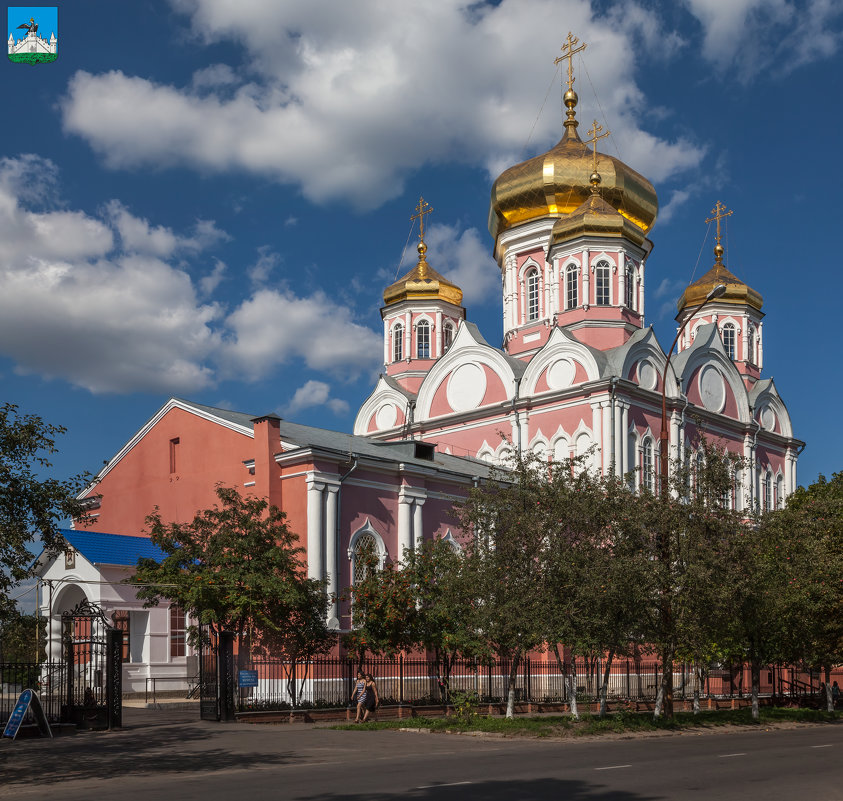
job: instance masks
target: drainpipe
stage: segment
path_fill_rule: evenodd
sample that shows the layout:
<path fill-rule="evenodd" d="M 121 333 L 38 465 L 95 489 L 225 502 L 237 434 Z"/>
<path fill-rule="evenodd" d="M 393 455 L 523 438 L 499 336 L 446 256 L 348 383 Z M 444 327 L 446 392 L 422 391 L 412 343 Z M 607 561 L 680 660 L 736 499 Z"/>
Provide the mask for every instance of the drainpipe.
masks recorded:
<path fill-rule="evenodd" d="M 522 449 L 522 441 L 519 414 L 517 408 L 517 402 L 520 396 L 520 377 L 515 377 L 515 391 L 512 402 L 512 410 L 515 416 L 515 429 L 517 433 L 517 441 L 516 445 L 519 458 L 521 457 Z"/>
<path fill-rule="evenodd" d="M 350 453 L 353 463 L 349 469 L 339 477 L 339 486 L 337 492 L 337 514 L 334 547 L 337 553 L 336 564 L 337 568 L 336 572 L 339 573 L 339 567 L 340 561 L 339 556 L 341 552 L 339 548 L 340 540 L 342 505 L 342 485 L 345 479 L 355 471 L 358 465 L 359 461 L 358 457 Z M 336 582 L 337 586 L 337 591 L 339 591 L 339 575 L 332 577 Z M 338 623 L 340 619 L 338 600 L 337 602 L 336 615 Z"/>

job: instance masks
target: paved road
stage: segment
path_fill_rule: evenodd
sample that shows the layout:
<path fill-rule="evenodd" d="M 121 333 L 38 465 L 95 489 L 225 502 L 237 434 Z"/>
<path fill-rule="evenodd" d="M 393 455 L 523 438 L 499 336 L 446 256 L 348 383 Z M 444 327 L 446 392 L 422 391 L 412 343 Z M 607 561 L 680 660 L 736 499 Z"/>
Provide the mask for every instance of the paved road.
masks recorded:
<path fill-rule="evenodd" d="M 843 801 L 843 725 L 831 725 L 782 730 L 672 735 L 632 739 L 556 741 L 482 738 L 389 731 L 335 731 L 298 724 L 274 726 L 228 725 L 198 722 L 191 713 L 127 713 L 127 728 L 115 733 L 84 733 L 52 741 L 3 742 L 0 748 L 0 798 L 38 799 L 56 797 L 69 801 L 118 798 L 126 801 L 159 799 L 260 801 L 268 799 L 379 801 L 402 799 L 461 801 L 465 799 L 584 801 L 641 801 L 699 799 Z"/>

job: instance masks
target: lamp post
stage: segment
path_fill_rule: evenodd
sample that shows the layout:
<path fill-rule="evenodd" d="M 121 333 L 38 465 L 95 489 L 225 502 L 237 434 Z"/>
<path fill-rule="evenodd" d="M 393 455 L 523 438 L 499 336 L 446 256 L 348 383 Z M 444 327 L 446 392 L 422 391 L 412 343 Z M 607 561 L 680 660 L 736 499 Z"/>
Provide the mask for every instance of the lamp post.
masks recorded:
<path fill-rule="evenodd" d="M 669 495 L 668 478 L 668 438 L 666 404 L 666 377 L 672 353 L 688 321 L 709 302 L 723 296 L 726 291 L 725 284 L 719 284 L 710 291 L 703 302 L 689 312 L 679 329 L 668 352 L 662 375 L 662 397 L 660 447 L 660 492 L 662 501 L 666 503 Z M 673 718 L 673 648 L 670 647 L 664 657 L 662 682 L 663 710 L 665 717 Z M 672 619 L 672 607 L 670 599 L 670 587 L 663 585 L 661 596 L 661 612 L 663 632 L 670 631 Z M 663 565 L 669 565 L 671 560 L 669 531 L 665 530 L 668 522 L 664 520 L 662 530 L 659 537 L 659 558 Z M 665 576 L 664 581 L 669 584 L 669 579 Z"/>

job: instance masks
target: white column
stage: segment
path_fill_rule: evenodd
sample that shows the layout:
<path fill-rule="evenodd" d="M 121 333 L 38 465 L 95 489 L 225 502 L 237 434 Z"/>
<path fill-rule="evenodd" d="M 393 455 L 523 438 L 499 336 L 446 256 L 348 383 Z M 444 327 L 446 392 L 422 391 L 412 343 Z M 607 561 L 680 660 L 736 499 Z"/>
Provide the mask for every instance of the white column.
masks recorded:
<path fill-rule="evenodd" d="M 518 307 L 519 315 L 517 323 L 520 323 L 526 320 L 525 297 L 525 287 L 524 282 L 521 278 L 517 279 L 517 284 L 519 288 L 518 299 L 519 300 Z"/>
<path fill-rule="evenodd" d="M 591 305 L 590 294 L 590 268 L 588 260 L 588 251 L 584 250 L 582 254 L 582 297 L 580 305 Z"/>
<path fill-rule="evenodd" d="M 751 437 L 747 434 L 744 438 L 743 455 L 746 465 L 743 470 L 741 509 L 752 509 L 754 505 L 755 495 L 755 470 L 753 456 L 753 450 Z"/>
<path fill-rule="evenodd" d="M 398 521 L 398 560 L 403 561 L 405 551 L 412 547 L 411 510 L 412 498 L 401 495 L 399 498 Z"/>
<path fill-rule="evenodd" d="M 609 475 L 611 467 L 611 438 L 612 434 L 610 408 L 611 404 L 611 399 L 602 401 L 601 402 L 602 423 L 601 440 L 602 471 L 604 475 Z"/>
<path fill-rule="evenodd" d="M 307 574 L 310 579 L 323 580 L 324 574 L 323 517 L 323 500 L 322 496 L 325 484 L 310 477 L 307 480 Z"/>
<path fill-rule="evenodd" d="M 621 407 L 621 429 L 622 433 L 621 442 L 621 467 L 619 475 L 622 475 L 629 471 L 629 460 L 630 458 L 628 450 L 629 434 L 629 421 L 628 417 L 630 405 L 624 402 Z"/>
<path fill-rule="evenodd" d="M 625 288 L 626 280 L 626 268 L 625 257 L 623 253 L 618 253 L 618 294 L 616 306 L 625 306 L 626 296 Z"/>
<path fill-rule="evenodd" d="M 643 319 L 645 311 L 644 276 L 644 265 L 642 261 L 640 272 L 640 278 L 638 282 L 638 310 Z"/>
<path fill-rule="evenodd" d="M 325 494 L 326 506 L 325 520 L 326 562 L 326 570 L 328 582 L 327 589 L 329 595 L 336 599 L 339 594 L 338 557 L 339 544 L 337 534 L 337 521 L 338 497 L 339 485 L 327 485 Z M 327 615 L 327 626 L 334 629 L 339 627 L 336 604 L 332 604 L 329 608 Z"/>
<path fill-rule="evenodd" d="M 757 345 L 758 353 L 757 360 L 757 364 L 759 371 L 763 368 L 763 335 L 762 337 L 763 322 L 759 322 L 757 329 L 757 336 L 758 340 Z"/>
<path fill-rule="evenodd" d="M 505 263 L 506 287 L 506 299 L 507 303 L 505 332 L 517 326 L 517 283 L 515 270 L 516 260 L 515 254 L 511 254 L 506 257 Z"/>
<path fill-rule="evenodd" d="M 624 449 L 623 444 L 625 437 L 625 433 L 623 427 L 623 420 L 622 411 L 625 405 L 617 398 L 615 399 L 614 422 L 614 438 L 615 442 L 614 453 L 615 475 L 621 477 L 625 470 L 623 458 Z"/>
<path fill-rule="evenodd" d="M 417 552 L 421 547 L 423 540 L 423 513 L 422 509 L 425 499 L 421 498 L 416 498 L 414 503 L 413 514 L 413 549 Z"/>
<path fill-rule="evenodd" d="M 404 337 L 404 341 L 403 356 L 405 360 L 412 357 L 411 349 L 412 341 L 411 315 L 408 310 L 405 314 Z"/>
<path fill-rule="evenodd" d="M 435 358 L 441 357 L 443 350 L 443 338 L 442 325 L 443 323 L 441 311 L 437 311 L 435 317 L 436 334 L 435 347 Z"/>
<path fill-rule="evenodd" d="M 384 322 L 384 364 L 388 364 L 391 360 L 390 358 L 389 345 L 389 321 L 385 319 Z"/>
<path fill-rule="evenodd" d="M 670 411 L 670 443 L 669 458 L 675 465 L 680 458 L 679 451 L 680 414 L 676 409 Z"/>
<path fill-rule="evenodd" d="M 594 443 L 596 448 L 591 457 L 597 465 L 602 464 L 602 444 L 601 440 L 602 432 L 600 414 L 600 402 L 591 402 L 592 414 L 592 434 Z"/>

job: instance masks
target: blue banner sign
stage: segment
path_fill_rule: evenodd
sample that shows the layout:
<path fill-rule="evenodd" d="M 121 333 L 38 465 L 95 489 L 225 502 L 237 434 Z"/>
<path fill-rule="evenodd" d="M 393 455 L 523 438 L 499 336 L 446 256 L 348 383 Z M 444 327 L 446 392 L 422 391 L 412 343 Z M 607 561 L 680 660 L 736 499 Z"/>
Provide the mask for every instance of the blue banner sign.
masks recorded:
<path fill-rule="evenodd" d="M 239 670 L 239 687 L 243 688 L 250 687 L 258 687 L 258 670 Z"/>
<path fill-rule="evenodd" d="M 8 720 L 2 736 L 15 739 L 32 700 L 33 694 L 32 690 L 26 689 L 21 694 Z"/>

